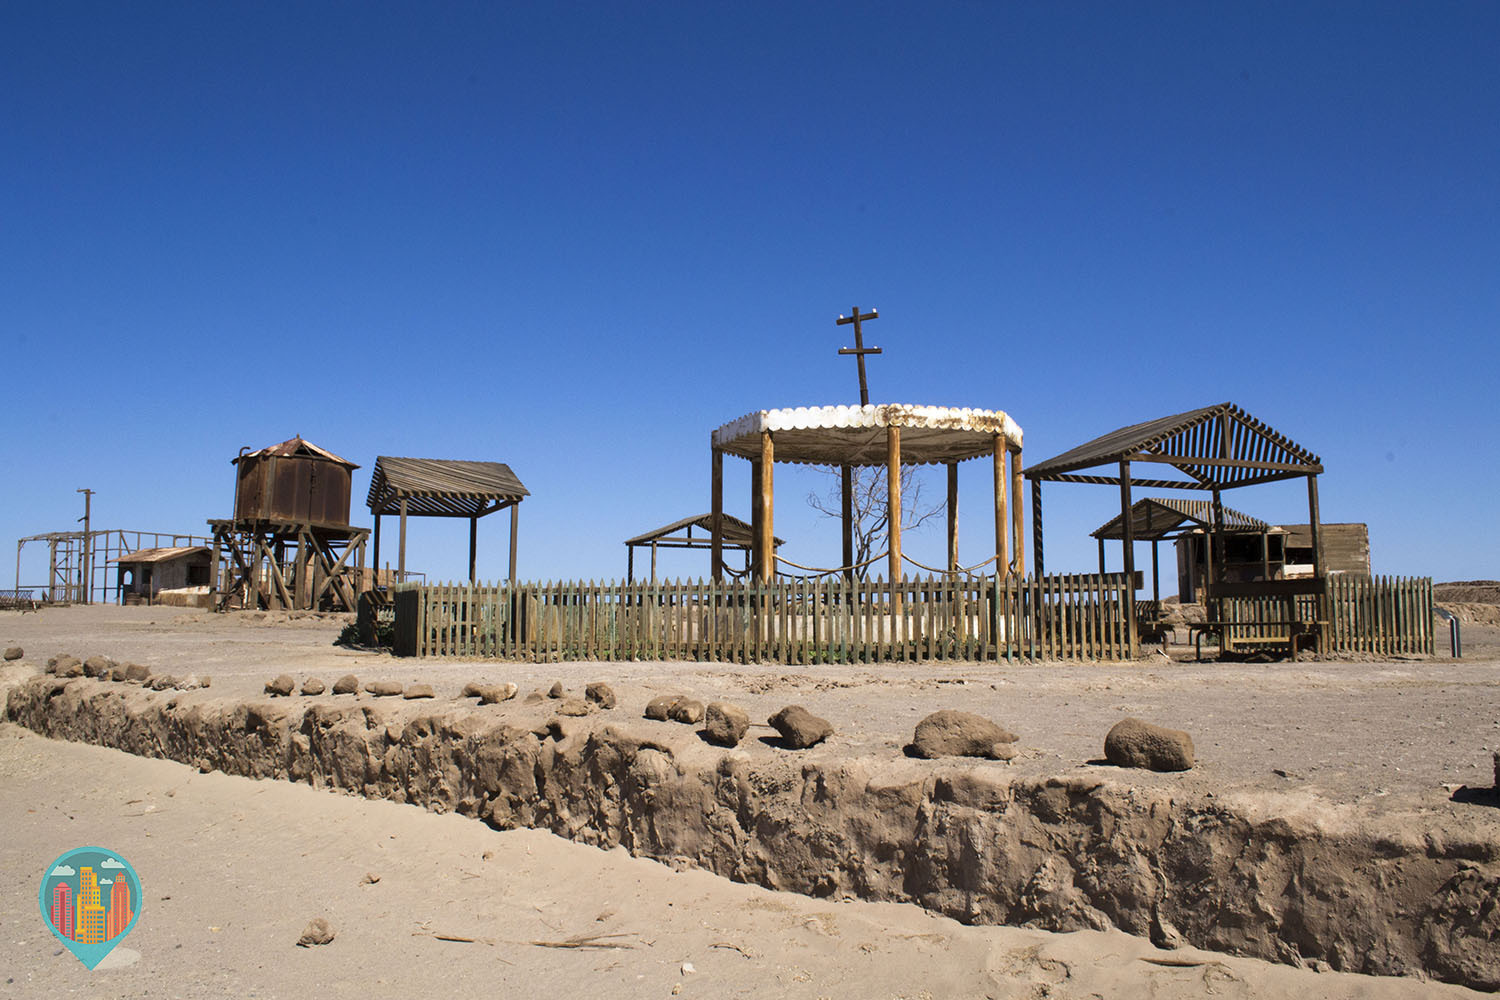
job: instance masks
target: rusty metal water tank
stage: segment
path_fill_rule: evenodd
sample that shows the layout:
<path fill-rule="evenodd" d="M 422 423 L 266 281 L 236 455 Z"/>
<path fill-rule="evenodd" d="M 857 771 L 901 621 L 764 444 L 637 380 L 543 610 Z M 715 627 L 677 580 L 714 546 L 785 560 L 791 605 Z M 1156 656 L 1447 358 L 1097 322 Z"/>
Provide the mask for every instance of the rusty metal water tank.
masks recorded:
<path fill-rule="evenodd" d="M 284 442 L 253 452 L 243 452 L 231 462 L 237 467 L 235 521 L 274 521 L 346 526 L 349 522 L 352 470 L 358 466 L 297 436 Z"/>

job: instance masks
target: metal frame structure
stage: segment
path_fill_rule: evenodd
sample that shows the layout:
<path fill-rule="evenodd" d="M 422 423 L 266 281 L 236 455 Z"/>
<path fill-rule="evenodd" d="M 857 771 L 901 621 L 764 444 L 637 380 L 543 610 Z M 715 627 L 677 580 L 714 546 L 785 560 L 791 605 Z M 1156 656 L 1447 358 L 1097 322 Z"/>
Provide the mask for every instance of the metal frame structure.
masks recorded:
<path fill-rule="evenodd" d="M 96 599 L 108 602 L 118 601 L 120 589 L 116 575 L 109 572 L 109 563 L 122 555 L 148 548 L 210 545 L 210 538 L 191 534 L 148 531 L 133 529 L 106 529 L 102 530 L 45 533 L 20 538 L 17 543 L 15 587 L 19 590 L 28 589 L 44 593 L 43 600 L 56 603 L 93 603 Z M 47 584 L 22 584 L 21 579 L 22 553 L 25 545 L 36 542 L 47 542 L 49 551 L 49 570 Z"/>

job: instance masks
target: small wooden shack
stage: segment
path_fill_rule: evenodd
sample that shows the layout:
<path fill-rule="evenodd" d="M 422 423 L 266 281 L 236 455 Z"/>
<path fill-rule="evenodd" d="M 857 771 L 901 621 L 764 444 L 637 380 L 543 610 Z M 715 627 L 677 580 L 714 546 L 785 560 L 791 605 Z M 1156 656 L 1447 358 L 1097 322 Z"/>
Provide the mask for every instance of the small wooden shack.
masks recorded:
<path fill-rule="evenodd" d="M 146 549 L 124 554 L 109 560 L 117 565 L 119 600 L 123 604 L 154 603 L 160 591 L 209 585 L 211 556 L 209 548 L 205 546 L 189 546 Z"/>

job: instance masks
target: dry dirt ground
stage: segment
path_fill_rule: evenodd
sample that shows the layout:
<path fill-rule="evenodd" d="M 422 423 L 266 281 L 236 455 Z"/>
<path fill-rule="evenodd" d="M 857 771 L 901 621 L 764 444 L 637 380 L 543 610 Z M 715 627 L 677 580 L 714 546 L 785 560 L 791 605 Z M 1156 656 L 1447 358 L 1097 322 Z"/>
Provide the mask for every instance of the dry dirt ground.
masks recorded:
<path fill-rule="evenodd" d="M 314 991 L 377 997 L 538 991 L 580 996 L 1003 997 L 1060 996 L 1445 996 L 1467 992 L 1448 986 L 1299 970 L 1190 950 L 1163 952 L 1126 935 L 966 927 L 907 906 L 819 901 L 744 886 L 527 831 L 498 833 L 475 821 L 274 782 L 255 782 L 86 746 L 56 743 L 7 724 L 0 733 L 0 996 L 302 996 Z M 560 680 L 570 691 L 606 679 L 630 712 L 665 690 L 739 702 L 758 720 L 792 701 L 834 721 L 834 744 L 862 754 L 899 754 L 917 719 L 938 708 L 963 708 L 989 716 L 1021 735 L 1018 771 L 1046 775 L 1096 767 L 1108 727 L 1127 714 L 1190 731 L 1201 763 L 1185 775 L 1142 775 L 1140 780 L 1277 801 L 1390 807 L 1414 818 L 1436 815 L 1500 835 L 1500 809 L 1451 798 L 1460 786 L 1488 787 L 1500 734 L 1500 628 L 1465 626 L 1465 660 L 1214 665 L 1157 660 L 1136 665 L 752 666 L 682 663 L 520 664 L 413 661 L 332 646 L 344 619 L 245 613 L 221 616 L 179 609 L 96 607 L 0 613 L 0 646 L 21 645 L 34 665 L 53 653 L 100 654 L 175 674 L 210 674 L 214 687 L 194 697 L 256 695 L 272 674 L 422 681 L 451 698 L 470 679 L 514 680 L 524 692 Z M 58 947 L 40 922 L 35 895 L 43 867 L 62 851 L 87 844 L 109 845 L 131 860 L 147 886 L 141 923 L 106 967 L 91 973 Z M 340 932 L 331 945 L 303 950 L 293 945 L 308 918 L 328 915 Z M 544 709 L 514 703 L 518 718 Z M 570 941 L 610 947 L 546 947 Z"/>

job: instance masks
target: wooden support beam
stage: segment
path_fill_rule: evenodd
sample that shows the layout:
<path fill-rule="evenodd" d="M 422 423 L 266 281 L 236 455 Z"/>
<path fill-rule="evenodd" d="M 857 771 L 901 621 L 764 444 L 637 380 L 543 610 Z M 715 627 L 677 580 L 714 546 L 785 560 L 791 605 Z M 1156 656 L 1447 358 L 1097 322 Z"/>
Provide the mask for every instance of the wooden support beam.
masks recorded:
<path fill-rule="evenodd" d="M 519 515 L 519 501 L 511 505 L 509 551 L 508 579 L 510 586 L 514 588 L 517 581 L 518 525 Z"/>
<path fill-rule="evenodd" d="M 374 516 L 374 543 L 373 560 L 374 572 L 372 589 L 379 590 L 381 586 L 380 573 L 380 549 L 381 515 L 377 512 Z"/>
<path fill-rule="evenodd" d="M 711 575 L 713 580 L 722 582 L 724 574 L 723 543 L 723 452 L 716 447 L 712 447 L 711 498 Z"/>
<path fill-rule="evenodd" d="M 888 561 L 889 580 L 893 584 L 903 579 L 901 545 L 902 500 L 901 491 L 901 434 L 899 426 L 891 425 L 887 427 L 888 447 L 887 465 L 888 483 L 887 511 L 889 540 Z M 893 593 L 893 607 L 898 603 Z"/>
<path fill-rule="evenodd" d="M 400 523 L 398 561 L 398 580 L 404 583 L 406 568 L 406 552 L 407 530 L 408 502 L 406 496 L 402 495 L 399 499 L 399 509 Z"/>
<path fill-rule="evenodd" d="M 1121 499 L 1123 524 L 1122 528 L 1124 552 L 1123 557 L 1123 570 L 1127 580 L 1126 624 L 1128 643 L 1128 656 L 1133 659 L 1137 655 L 1138 645 L 1135 592 L 1134 535 L 1133 522 L 1130 516 L 1131 500 L 1130 465 L 1129 461 L 1121 461 L 1119 466 Z"/>
<path fill-rule="evenodd" d="M 842 565 L 849 568 L 844 571 L 845 578 L 852 581 L 857 571 L 852 568 L 854 561 L 853 487 L 853 471 L 851 466 L 843 465 L 840 470 L 841 474 L 841 509 Z"/>
<path fill-rule="evenodd" d="M 1011 486 L 1010 497 L 1014 554 L 1012 558 L 1014 565 L 1014 573 L 1017 579 L 1024 579 L 1026 574 L 1024 515 L 1024 504 L 1023 500 L 1024 478 L 1022 451 L 1021 447 L 1012 447 L 1010 451 L 1011 475 Z M 1038 505 L 1036 516 L 1038 545 L 1040 537 L 1040 509 Z M 1038 566 L 1037 573 L 1041 574 L 1040 557 L 1040 548 L 1038 548 Z M 1034 497 L 1040 498 L 1039 486 L 1034 492 Z"/>
<path fill-rule="evenodd" d="M 758 476 L 761 513 L 757 546 L 760 556 L 759 576 L 761 581 L 767 583 L 774 579 L 776 569 L 774 549 L 774 445 L 771 431 L 762 431 Z"/>
<path fill-rule="evenodd" d="M 958 464 L 950 461 L 947 465 L 947 502 L 946 506 L 947 522 L 947 568 L 950 573 L 956 573 L 959 567 L 958 536 Z"/>
<path fill-rule="evenodd" d="M 470 517 L 469 544 L 469 560 L 468 565 L 469 569 L 468 578 L 471 584 L 477 583 L 477 528 L 478 516 Z"/>
<path fill-rule="evenodd" d="M 1032 514 L 1033 556 L 1035 564 L 1035 575 L 1039 578 L 1045 574 L 1044 561 L 1043 532 L 1043 512 L 1041 488 L 1041 480 L 1032 480 L 1031 486 L 1032 502 Z M 1024 578 L 1024 573 L 1020 573 L 1019 577 Z"/>
<path fill-rule="evenodd" d="M 995 534 L 995 572 L 1002 581 L 1010 574 L 1010 542 L 1011 522 L 1009 514 L 1008 497 L 1010 486 L 1006 469 L 1007 443 L 1003 435 L 995 435 L 992 444 L 994 522 Z"/>

